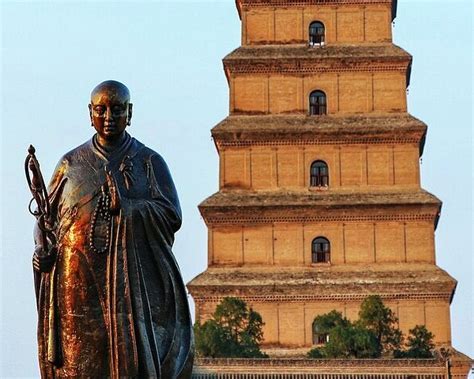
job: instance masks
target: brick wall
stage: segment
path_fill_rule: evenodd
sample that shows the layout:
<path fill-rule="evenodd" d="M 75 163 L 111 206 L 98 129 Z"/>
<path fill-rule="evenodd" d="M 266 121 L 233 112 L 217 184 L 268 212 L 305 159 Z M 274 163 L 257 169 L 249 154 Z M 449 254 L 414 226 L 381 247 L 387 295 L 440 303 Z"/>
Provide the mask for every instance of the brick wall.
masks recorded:
<path fill-rule="evenodd" d="M 408 189 L 418 189 L 420 185 L 419 158 L 419 146 L 415 144 L 381 145 L 340 145 L 298 146 L 255 146 L 251 148 L 227 148 L 220 151 L 220 189 L 233 189 L 273 190 L 278 189 L 305 190 L 310 189 L 310 168 L 312 163 L 317 160 L 325 161 L 329 169 L 329 190 L 350 190 L 363 191 L 389 188 L 393 190 Z"/>
<path fill-rule="evenodd" d="M 245 10 L 242 15 L 242 45 L 294 43 L 307 43 L 309 26 L 314 21 L 320 21 L 325 25 L 326 33 L 326 42 L 333 44 L 374 43 L 391 42 L 392 38 L 391 27 L 391 4 L 374 4 L 362 6 L 346 6 L 340 7 L 330 6 L 282 7 L 262 7 Z"/>
<path fill-rule="evenodd" d="M 321 90 L 325 92 L 327 99 L 327 114 L 379 114 L 407 112 L 406 95 L 406 73 L 398 71 L 389 72 L 360 72 L 324 73 L 317 75 L 309 75 L 299 76 L 295 75 L 261 74 L 245 74 L 232 76 L 230 82 L 231 104 L 230 114 L 262 114 L 309 113 L 309 97 L 311 92 L 315 90 Z"/>

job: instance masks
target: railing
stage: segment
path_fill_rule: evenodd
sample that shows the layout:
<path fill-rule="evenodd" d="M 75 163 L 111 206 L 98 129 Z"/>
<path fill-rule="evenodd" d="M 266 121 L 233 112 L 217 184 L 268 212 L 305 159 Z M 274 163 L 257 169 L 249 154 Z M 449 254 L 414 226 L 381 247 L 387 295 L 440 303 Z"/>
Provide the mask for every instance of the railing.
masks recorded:
<path fill-rule="evenodd" d="M 447 379 L 446 365 L 444 361 L 432 359 L 311 359 L 285 358 L 255 359 L 223 359 L 201 358 L 196 360 L 196 363 L 192 378 L 197 379 Z"/>

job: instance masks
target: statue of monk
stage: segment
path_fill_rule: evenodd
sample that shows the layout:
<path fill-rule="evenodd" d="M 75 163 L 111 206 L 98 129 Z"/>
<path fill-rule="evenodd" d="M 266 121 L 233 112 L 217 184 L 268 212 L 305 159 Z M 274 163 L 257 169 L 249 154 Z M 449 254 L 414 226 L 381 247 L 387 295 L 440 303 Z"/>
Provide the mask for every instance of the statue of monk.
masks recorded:
<path fill-rule="evenodd" d="M 33 259 L 37 287 L 39 360 L 42 378 L 84 377 L 91 378 L 191 378 L 193 357 L 193 336 L 186 291 L 172 249 L 174 234 L 181 226 L 181 211 L 175 187 L 166 164 L 160 155 L 126 133 L 132 117 L 129 89 L 117 81 L 107 81 L 98 85 L 92 92 L 89 107 L 91 123 L 96 132 L 90 140 L 64 155 L 57 166 L 49 186 L 52 219 L 55 224 L 55 247 L 46 249 L 39 247 L 39 228 L 35 229 L 36 250 Z"/>

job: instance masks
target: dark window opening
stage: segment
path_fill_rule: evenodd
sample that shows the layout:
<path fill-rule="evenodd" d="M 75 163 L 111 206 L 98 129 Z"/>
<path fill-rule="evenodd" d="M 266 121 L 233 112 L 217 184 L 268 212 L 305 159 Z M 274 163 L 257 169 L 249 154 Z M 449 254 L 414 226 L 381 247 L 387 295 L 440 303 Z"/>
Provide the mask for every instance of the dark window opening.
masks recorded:
<path fill-rule="evenodd" d="M 317 327 L 316 327 L 313 322 L 313 333 L 312 337 L 313 341 L 313 345 L 323 345 L 327 343 L 329 339 L 329 335 L 327 333 L 323 333 L 319 331 Z"/>
<path fill-rule="evenodd" d="M 313 336 L 313 345 L 322 345 L 327 343 L 328 341 L 328 334 L 316 333 L 314 333 Z"/>
<path fill-rule="evenodd" d="M 310 181 L 310 187 L 329 187 L 329 180 L 328 167 L 326 163 L 322 161 L 316 161 L 311 164 Z"/>
<path fill-rule="evenodd" d="M 310 110 L 310 115 L 325 115 L 327 112 L 327 106 L 326 95 L 323 91 L 318 90 L 314 91 L 310 94 L 309 102 Z"/>
<path fill-rule="evenodd" d="M 329 263 L 330 261 L 330 243 L 326 238 L 322 237 L 318 237 L 313 240 L 312 245 L 312 262 L 315 263 Z"/>
<path fill-rule="evenodd" d="M 310 24 L 309 29 L 309 45 L 312 46 L 320 46 L 324 45 L 325 41 L 325 29 L 324 24 L 318 21 L 315 21 Z"/>

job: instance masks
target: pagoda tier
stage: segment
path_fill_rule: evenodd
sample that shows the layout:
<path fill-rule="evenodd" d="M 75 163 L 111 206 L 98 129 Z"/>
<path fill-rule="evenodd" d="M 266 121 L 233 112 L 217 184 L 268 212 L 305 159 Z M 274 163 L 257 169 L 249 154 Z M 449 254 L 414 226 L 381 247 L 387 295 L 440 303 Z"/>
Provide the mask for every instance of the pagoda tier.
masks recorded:
<path fill-rule="evenodd" d="M 238 297 L 250 304 L 264 318 L 264 347 L 293 348 L 309 348 L 313 345 L 312 323 L 317 315 L 335 310 L 341 312 L 344 316 L 354 320 L 358 317 L 360 303 L 371 294 L 377 293 L 398 317 L 400 329 L 406 334 L 415 324 L 426 325 L 435 334 L 435 340 L 438 345 L 451 345 L 451 337 L 449 329 L 450 315 L 449 306 L 456 287 L 456 281 L 445 272 L 432 264 L 412 263 L 408 264 L 352 264 L 306 268 L 257 266 L 253 267 L 212 267 L 197 277 L 188 285 L 196 302 L 196 317 L 201 320 L 206 320 L 213 312 L 217 304 L 226 296 Z"/>
<path fill-rule="evenodd" d="M 364 46 L 342 45 L 313 48 L 306 45 L 247 46 L 239 48 L 225 58 L 223 62 L 230 89 L 230 114 L 303 114 L 308 115 L 308 98 L 311 92 L 316 89 L 322 90 L 327 96 L 327 114 L 369 114 L 406 113 L 406 89 L 409 84 L 412 57 L 402 49 L 390 43 Z"/>
<path fill-rule="evenodd" d="M 204 201 L 199 208 L 209 228 L 209 265 L 255 265 L 309 267 L 319 266 L 313 260 L 311 243 L 317 236 L 327 236 L 331 241 L 330 257 L 325 260 L 333 266 L 351 263 L 372 263 L 435 262 L 434 231 L 439 215 L 441 204 L 437 198 L 422 190 L 397 192 L 338 192 L 320 191 L 316 192 L 286 191 L 259 192 L 237 191 L 219 192 Z"/>
<path fill-rule="evenodd" d="M 277 44 L 295 44 L 308 42 L 307 35 L 307 27 L 313 20 L 318 20 L 325 24 L 326 28 L 324 42 L 331 45 L 345 43 L 364 44 L 382 42 L 390 42 L 392 38 L 391 22 L 395 19 L 397 0 L 259 0 L 236 0 L 237 6 L 242 22 L 242 45 Z"/>

